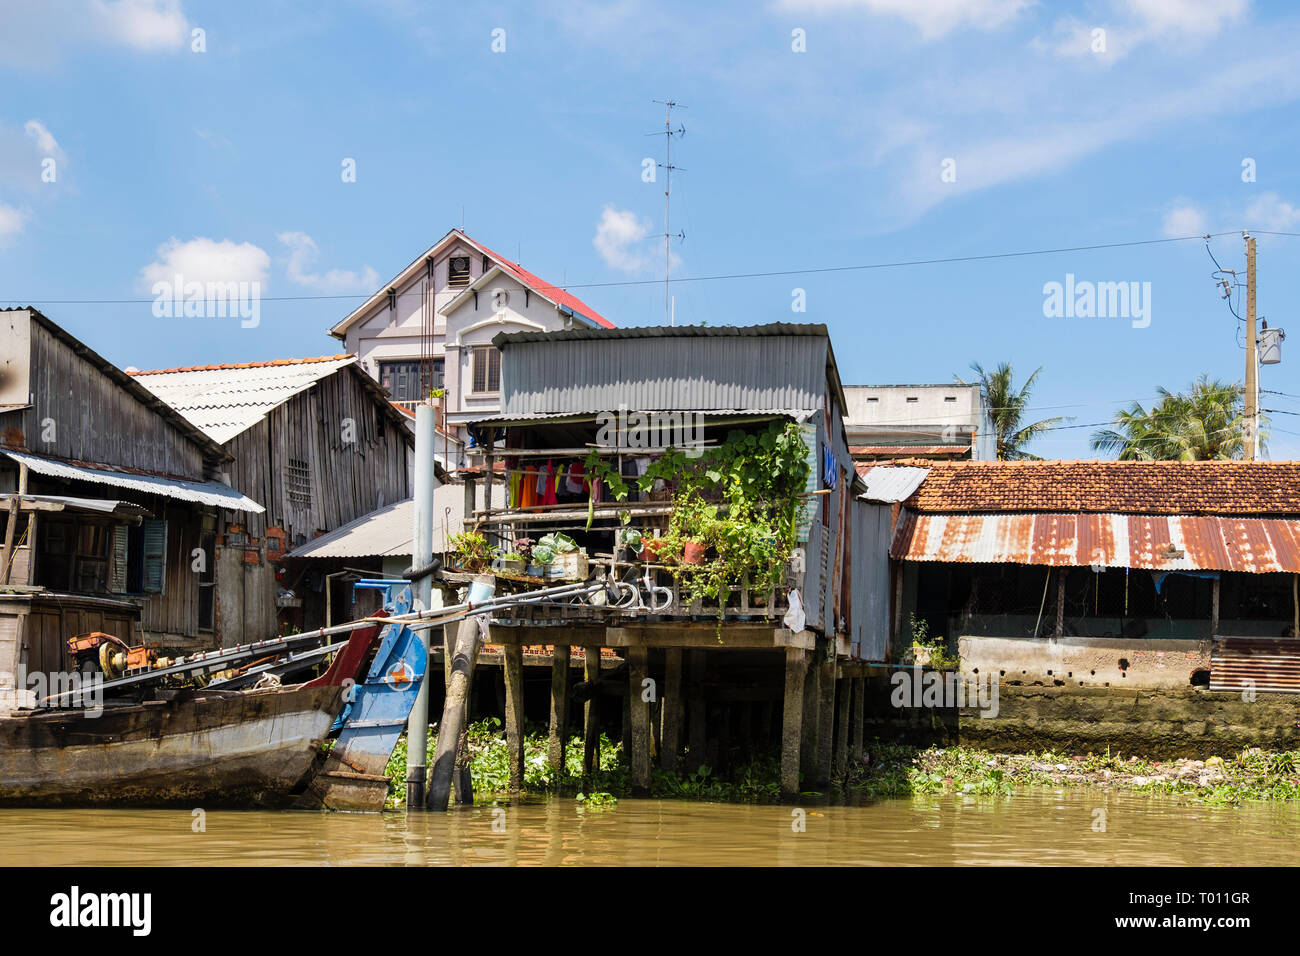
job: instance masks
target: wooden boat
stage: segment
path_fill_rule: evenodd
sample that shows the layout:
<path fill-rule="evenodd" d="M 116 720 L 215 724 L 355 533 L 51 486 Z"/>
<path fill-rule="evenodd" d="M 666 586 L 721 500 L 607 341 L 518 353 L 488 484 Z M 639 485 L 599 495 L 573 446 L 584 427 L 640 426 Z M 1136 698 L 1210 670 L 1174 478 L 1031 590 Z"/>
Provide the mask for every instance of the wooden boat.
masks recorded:
<path fill-rule="evenodd" d="M 355 629 L 325 675 L 303 684 L 246 690 L 184 689 L 167 693 L 166 698 L 119 705 L 106 704 L 98 717 L 81 710 L 51 709 L 0 717 L 0 805 L 99 806 L 277 807 L 311 805 L 305 798 L 324 743 L 347 703 L 353 684 L 368 663 L 379 625 Z"/>

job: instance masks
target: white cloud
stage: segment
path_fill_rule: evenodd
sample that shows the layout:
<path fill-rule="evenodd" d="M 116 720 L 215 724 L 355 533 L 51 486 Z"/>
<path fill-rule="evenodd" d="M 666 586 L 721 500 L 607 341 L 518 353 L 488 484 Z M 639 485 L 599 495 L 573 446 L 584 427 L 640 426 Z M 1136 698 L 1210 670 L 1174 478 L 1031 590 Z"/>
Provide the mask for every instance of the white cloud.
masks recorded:
<path fill-rule="evenodd" d="M 1205 212 L 1189 202 L 1179 201 L 1168 210 L 1163 218 L 1162 229 L 1164 236 L 1171 238 L 1206 235 L 1207 230 Z"/>
<path fill-rule="evenodd" d="M 1012 20 L 1023 10 L 1031 5 L 1034 0 L 779 0 L 778 6 L 789 13 L 810 13 L 814 14 L 861 10 L 875 16 L 890 16 L 900 18 L 918 28 L 926 39 L 937 39 L 956 29 L 968 27 L 986 30 L 994 29 Z"/>
<path fill-rule="evenodd" d="M 0 203 L 0 244 L 18 235 L 22 231 L 27 217 L 21 210 Z"/>
<path fill-rule="evenodd" d="M 91 10 L 108 35 L 127 45 L 140 50 L 175 50 L 185 45 L 189 32 L 189 25 L 179 0 L 93 0 Z"/>
<path fill-rule="evenodd" d="M 156 248 L 157 260 L 141 269 L 140 278 L 143 287 L 150 288 L 156 282 L 172 282 L 179 275 L 184 283 L 197 282 L 254 281 L 266 283 L 271 258 L 262 248 L 248 242 L 238 243 L 231 240 L 217 240 L 201 237 L 186 241 L 173 237 Z"/>
<path fill-rule="evenodd" d="M 191 29 L 180 0 L 42 0 L 38 3 L 1 0 L 3 26 L 0 33 L 0 67 L 46 70 L 80 54 L 87 47 L 114 46 L 142 52 L 177 51 L 186 48 Z"/>
<path fill-rule="evenodd" d="M 608 204 L 604 207 L 593 240 L 593 245 L 608 266 L 633 274 L 646 270 L 652 263 L 644 244 L 653 227 L 649 220 L 640 219 L 631 210 L 619 210 Z"/>
<path fill-rule="evenodd" d="M 1069 16 L 1058 19 L 1051 30 L 1057 39 L 1052 44 L 1038 37 L 1030 45 L 1037 49 L 1048 49 L 1062 56 L 1090 57 L 1106 66 L 1129 54 L 1140 45 L 1151 41 L 1195 45 L 1218 34 L 1228 25 L 1242 20 L 1249 9 L 1249 0 L 1114 0 L 1110 13 L 1090 20 Z M 1096 36 L 1094 31 L 1102 31 L 1102 36 Z M 1099 40 L 1104 48 L 1098 49 Z"/>
<path fill-rule="evenodd" d="M 1246 227 L 1254 229 L 1268 231 L 1295 231 L 1300 224 L 1300 209 L 1288 202 L 1284 201 L 1275 193 L 1269 192 L 1261 195 L 1249 204 L 1246 210 Z"/>
<path fill-rule="evenodd" d="M 32 119 L 26 122 L 24 129 L 28 137 L 36 143 L 38 149 L 47 156 L 62 156 L 62 151 L 57 142 L 46 126 L 38 120 Z"/>
<path fill-rule="evenodd" d="M 314 240 L 308 235 L 299 231 L 286 231 L 278 234 L 276 238 L 290 249 L 286 270 L 287 277 L 294 282 L 330 294 L 344 293 L 358 291 L 372 291 L 380 284 L 380 276 L 372 267 L 366 266 L 360 271 L 334 269 L 322 274 L 308 272 L 319 256 L 319 250 Z"/>

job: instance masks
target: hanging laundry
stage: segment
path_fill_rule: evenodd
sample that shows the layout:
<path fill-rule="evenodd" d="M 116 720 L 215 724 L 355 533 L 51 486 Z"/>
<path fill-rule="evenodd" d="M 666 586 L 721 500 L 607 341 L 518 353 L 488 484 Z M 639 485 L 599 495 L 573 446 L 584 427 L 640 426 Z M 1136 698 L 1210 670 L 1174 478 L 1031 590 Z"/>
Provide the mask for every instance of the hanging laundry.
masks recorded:
<path fill-rule="evenodd" d="M 546 505 L 552 505 L 557 504 L 556 489 L 556 478 L 554 464 L 552 460 L 548 460 L 545 473 L 543 477 L 542 499 L 539 504 Z"/>

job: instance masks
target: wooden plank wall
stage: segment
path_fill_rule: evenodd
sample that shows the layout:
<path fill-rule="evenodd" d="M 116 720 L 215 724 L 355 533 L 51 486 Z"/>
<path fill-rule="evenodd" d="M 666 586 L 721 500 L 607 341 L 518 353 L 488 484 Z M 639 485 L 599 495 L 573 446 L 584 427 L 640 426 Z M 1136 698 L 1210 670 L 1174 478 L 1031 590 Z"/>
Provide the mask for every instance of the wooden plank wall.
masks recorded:
<path fill-rule="evenodd" d="M 32 407 L 0 414 L 0 439 L 12 446 L 22 446 L 36 454 L 129 467 L 197 479 L 203 478 L 204 464 L 201 450 L 155 411 L 144 405 L 95 365 L 74 353 L 68 345 L 53 336 L 37 319 L 31 323 L 31 390 L 35 399 Z M 42 421 L 53 422 L 54 441 L 44 442 Z"/>

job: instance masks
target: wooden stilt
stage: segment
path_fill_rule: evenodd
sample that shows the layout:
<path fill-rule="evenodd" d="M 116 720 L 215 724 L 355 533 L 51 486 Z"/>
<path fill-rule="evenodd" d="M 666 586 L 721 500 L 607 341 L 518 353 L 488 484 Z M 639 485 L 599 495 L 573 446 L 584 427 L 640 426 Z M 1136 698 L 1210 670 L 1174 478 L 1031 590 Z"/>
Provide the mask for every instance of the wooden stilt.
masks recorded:
<path fill-rule="evenodd" d="M 648 649 L 643 646 L 628 647 L 628 682 L 627 711 L 629 718 L 631 744 L 629 760 L 633 793 L 641 795 L 648 794 L 650 786 L 650 703 L 644 699 L 646 680 L 648 676 Z"/>
<path fill-rule="evenodd" d="M 509 761 L 509 791 L 519 792 L 523 786 L 524 753 L 523 738 L 524 734 L 523 679 L 523 649 L 521 644 L 512 643 L 504 645 L 504 677 L 506 697 L 505 724 Z"/>
<path fill-rule="evenodd" d="M 675 771 L 680 750 L 682 725 L 684 713 L 682 689 L 682 678 L 683 652 L 681 648 L 668 648 L 665 652 L 666 667 L 665 680 L 662 697 L 662 719 L 660 756 L 661 766 L 665 771 Z"/>
<path fill-rule="evenodd" d="M 598 692 L 593 688 L 584 705 L 584 748 L 583 769 L 585 775 L 600 770 L 599 757 L 599 748 L 600 734 L 599 723 Z M 594 684 L 599 681 L 601 662 L 600 647 L 586 647 L 584 651 L 584 680 L 589 684 Z"/>
<path fill-rule="evenodd" d="M 562 776 L 565 771 L 565 750 L 568 739 L 570 664 L 571 647 L 564 645 L 554 645 L 552 657 L 551 692 L 551 703 L 549 727 L 548 758 L 550 767 L 555 774 Z"/>
<path fill-rule="evenodd" d="M 472 617 L 457 624 L 451 678 L 448 683 L 439 730 L 426 803 L 427 809 L 445 811 L 448 806 L 456 770 L 458 750 L 462 750 L 468 712 L 468 698 L 473 670 L 479 648 L 480 620 Z"/>
<path fill-rule="evenodd" d="M 805 700 L 804 688 L 808 671 L 808 654 L 803 648 L 788 647 L 786 651 L 785 680 L 781 744 L 781 793 L 788 798 L 800 793 L 800 757 Z"/>
<path fill-rule="evenodd" d="M 705 678 L 705 661 L 704 652 L 699 650 L 686 651 L 686 659 L 689 682 L 688 721 L 689 751 L 685 768 L 690 772 L 694 772 L 705 763 L 707 744 L 706 699 L 704 682 Z"/>

